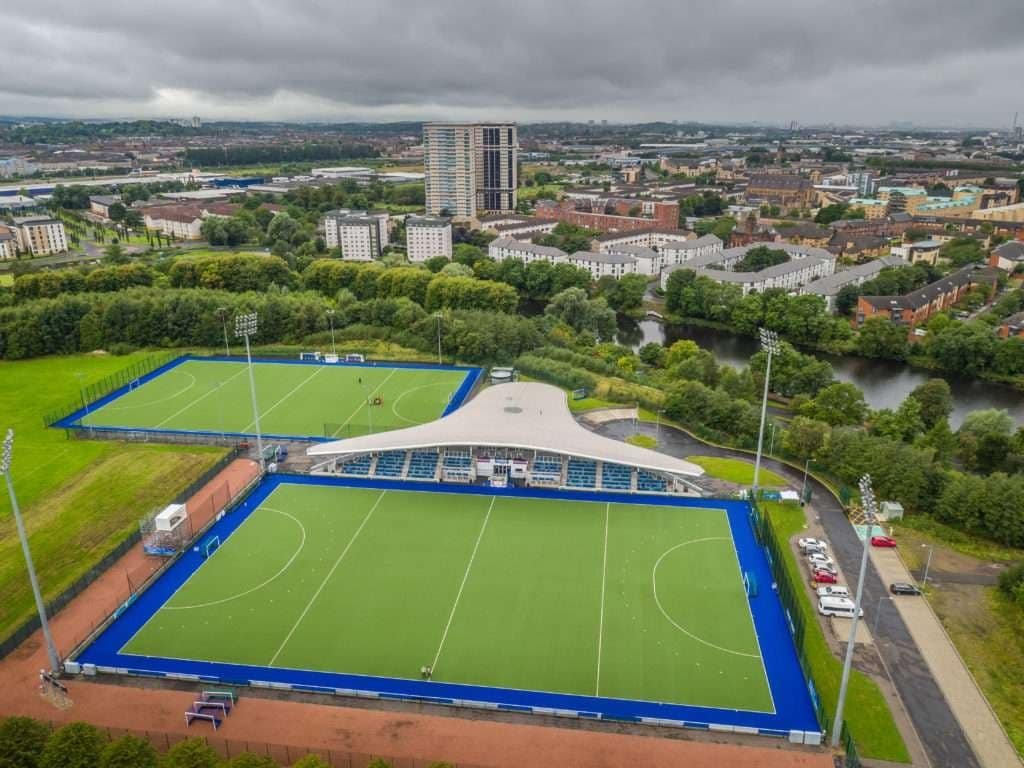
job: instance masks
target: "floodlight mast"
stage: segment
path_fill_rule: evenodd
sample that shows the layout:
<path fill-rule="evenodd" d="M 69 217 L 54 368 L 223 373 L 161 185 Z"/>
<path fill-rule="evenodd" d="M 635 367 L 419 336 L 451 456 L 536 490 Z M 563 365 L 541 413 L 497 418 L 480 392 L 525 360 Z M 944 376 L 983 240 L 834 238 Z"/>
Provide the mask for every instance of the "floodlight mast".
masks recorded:
<path fill-rule="evenodd" d="M 845 700 L 856 641 L 856 635 L 861 609 L 864 582 L 871 536 L 876 518 L 877 507 L 870 476 L 865 474 L 858 483 L 861 496 L 861 504 L 866 524 L 863 540 L 863 547 L 850 632 L 845 657 L 831 740 L 831 747 L 837 747 L 841 738 Z"/>
<path fill-rule="evenodd" d="M 767 403 L 769 391 L 772 358 L 779 350 L 779 341 L 777 333 L 762 327 L 759 332 L 762 349 L 767 353 L 767 358 L 763 396 L 754 473 L 751 497 L 756 500 L 759 488 L 759 477 L 763 443 L 764 430 L 766 421 Z"/>
<path fill-rule="evenodd" d="M 8 428 L 3 444 L 0 460 L 0 472 L 5 478 L 14 517 L 40 622 L 50 666 L 50 671 L 54 674 L 59 674 L 61 667 L 60 657 L 50 631 L 45 606 L 39 585 L 25 529 L 10 472 L 13 452 L 14 431 Z"/>
<path fill-rule="evenodd" d="M 258 316 L 256 312 L 235 316 L 235 336 L 243 338 L 245 343 L 253 414 L 253 421 L 256 432 L 257 447 L 261 471 L 265 471 L 266 467 L 259 418 L 259 413 L 251 354 L 250 337 L 258 331 Z"/>

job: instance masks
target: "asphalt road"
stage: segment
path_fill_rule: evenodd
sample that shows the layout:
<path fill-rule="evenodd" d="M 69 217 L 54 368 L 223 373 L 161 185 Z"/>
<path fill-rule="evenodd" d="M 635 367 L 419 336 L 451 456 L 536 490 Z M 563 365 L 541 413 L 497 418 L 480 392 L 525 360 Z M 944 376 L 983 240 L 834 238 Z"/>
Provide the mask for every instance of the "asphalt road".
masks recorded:
<path fill-rule="evenodd" d="M 934 768 L 980 768 L 980 764 L 900 615 L 879 598 L 888 596 L 887 589 L 869 559 L 862 603 L 866 621 L 873 626 L 877 620 L 876 645 Z M 818 512 L 832 546 L 834 556 L 852 580 L 859 571 L 862 545 L 839 503 L 823 485 L 811 478 L 808 482 L 812 489 L 811 503 Z M 751 459 L 750 455 L 708 445 L 681 431 L 661 425 L 658 450 L 673 456 L 704 455 Z M 604 424 L 594 431 L 620 440 L 634 433 L 633 421 L 617 421 Z M 778 461 L 762 458 L 762 465 L 786 477 L 799 488 L 802 482 L 802 473 Z M 639 431 L 654 436 L 657 427 L 653 424 L 639 423 Z M 881 603 L 881 615 L 876 616 Z"/>

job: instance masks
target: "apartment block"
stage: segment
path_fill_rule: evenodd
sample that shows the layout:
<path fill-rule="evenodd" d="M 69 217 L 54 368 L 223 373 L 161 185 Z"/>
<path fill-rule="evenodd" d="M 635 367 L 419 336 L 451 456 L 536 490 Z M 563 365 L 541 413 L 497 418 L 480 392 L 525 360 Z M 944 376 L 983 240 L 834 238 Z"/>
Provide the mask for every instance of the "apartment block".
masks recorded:
<path fill-rule="evenodd" d="M 474 219 L 479 212 L 491 211 L 495 212 L 514 211 L 517 203 L 518 171 L 518 141 L 516 124 L 511 122 L 489 123 L 464 123 L 437 122 L 424 124 L 424 151 L 426 210 L 432 216 L 447 215 L 462 219 Z"/>
<path fill-rule="evenodd" d="M 434 217 L 408 216 L 405 221 L 406 233 L 406 254 L 409 262 L 422 262 L 437 256 L 452 257 L 452 228 L 450 222 L 446 219 Z"/>
<path fill-rule="evenodd" d="M 935 282 L 902 296 L 859 296 L 854 324 L 859 327 L 869 318 L 878 316 L 905 327 L 910 331 L 917 325 L 925 322 L 937 313 L 950 308 L 975 285 L 986 285 L 994 288 L 997 282 L 998 271 L 986 266 L 971 264 L 952 273 Z"/>
<path fill-rule="evenodd" d="M 820 278 L 833 274 L 835 267 L 836 256 L 823 249 L 785 243 L 772 243 L 767 247 L 785 251 L 790 257 L 789 261 L 752 272 L 740 272 L 732 271 L 752 247 L 759 247 L 763 244 L 751 245 L 715 251 L 705 256 L 694 257 L 677 266 L 666 265 L 661 272 L 661 287 L 666 289 L 671 272 L 680 268 L 692 269 L 698 276 L 706 277 L 716 282 L 738 285 L 744 295 L 754 292 L 760 293 L 773 288 L 794 291 Z"/>
<path fill-rule="evenodd" d="M 69 249 L 64 224 L 59 220 L 48 217 L 47 216 L 14 218 L 14 231 L 18 249 L 34 256 L 40 256 L 65 252 Z"/>
<path fill-rule="evenodd" d="M 0 260 L 14 260 L 17 256 L 17 241 L 15 233 L 8 227 L 0 225 Z"/>

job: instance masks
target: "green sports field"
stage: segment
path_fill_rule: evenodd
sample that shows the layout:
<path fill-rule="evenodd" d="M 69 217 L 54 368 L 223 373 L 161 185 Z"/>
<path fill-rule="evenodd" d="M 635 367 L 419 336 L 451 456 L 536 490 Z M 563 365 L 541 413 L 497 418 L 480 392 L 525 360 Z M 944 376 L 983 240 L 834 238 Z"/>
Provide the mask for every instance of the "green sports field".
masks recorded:
<path fill-rule="evenodd" d="M 768 712 L 774 709 L 725 510 L 306 485 L 282 483 L 124 645 L 125 654 L 417 679 L 424 664 L 433 667 L 432 680 Z"/>
<path fill-rule="evenodd" d="M 347 437 L 407 427 L 439 418 L 468 373 L 464 370 L 333 365 L 306 365 L 258 362 L 254 367 L 261 431 L 268 435 L 311 437 Z M 82 417 L 82 425 L 144 430 L 193 431 L 251 434 L 255 431 L 247 366 L 244 362 L 213 360 L 187 360 Z M 368 405 L 371 399 L 381 398 L 380 405 Z"/>

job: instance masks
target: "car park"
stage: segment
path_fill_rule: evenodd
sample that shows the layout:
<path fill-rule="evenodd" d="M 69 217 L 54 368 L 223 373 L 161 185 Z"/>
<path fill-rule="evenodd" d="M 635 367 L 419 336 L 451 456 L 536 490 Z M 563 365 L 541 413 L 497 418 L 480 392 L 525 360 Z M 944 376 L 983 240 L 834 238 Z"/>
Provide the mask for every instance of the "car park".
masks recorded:
<path fill-rule="evenodd" d="M 816 569 L 812 571 L 812 577 L 815 582 L 826 584 L 836 584 L 838 581 L 837 575 L 828 571 Z"/>
<path fill-rule="evenodd" d="M 835 562 L 828 556 L 817 553 L 808 556 L 807 559 L 810 564 L 814 567 L 827 567 L 834 570 L 835 568 Z"/>
<path fill-rule="evenodd" d="M 881 535 L 876 535 L 871 537 L 871 545 L 875 547 L 884 548 L 893 548 L 897 546 L 895 541 L 892 537 Z"/>
<path fill-rule="evenodd" d="M 921 589 L 914 584 L 907 582 L 896 582 L 891 584 L 890 585 L 890 592 L 894 595 L 918 595 L 922 594 Z"/>
<path fill-rule="evenodd" d="M 820 597 L 841 597 L 850 598 L 850 593 L 848 587 L 842 585 L 834 584 L 817 588 L 817 595 Z"/>

